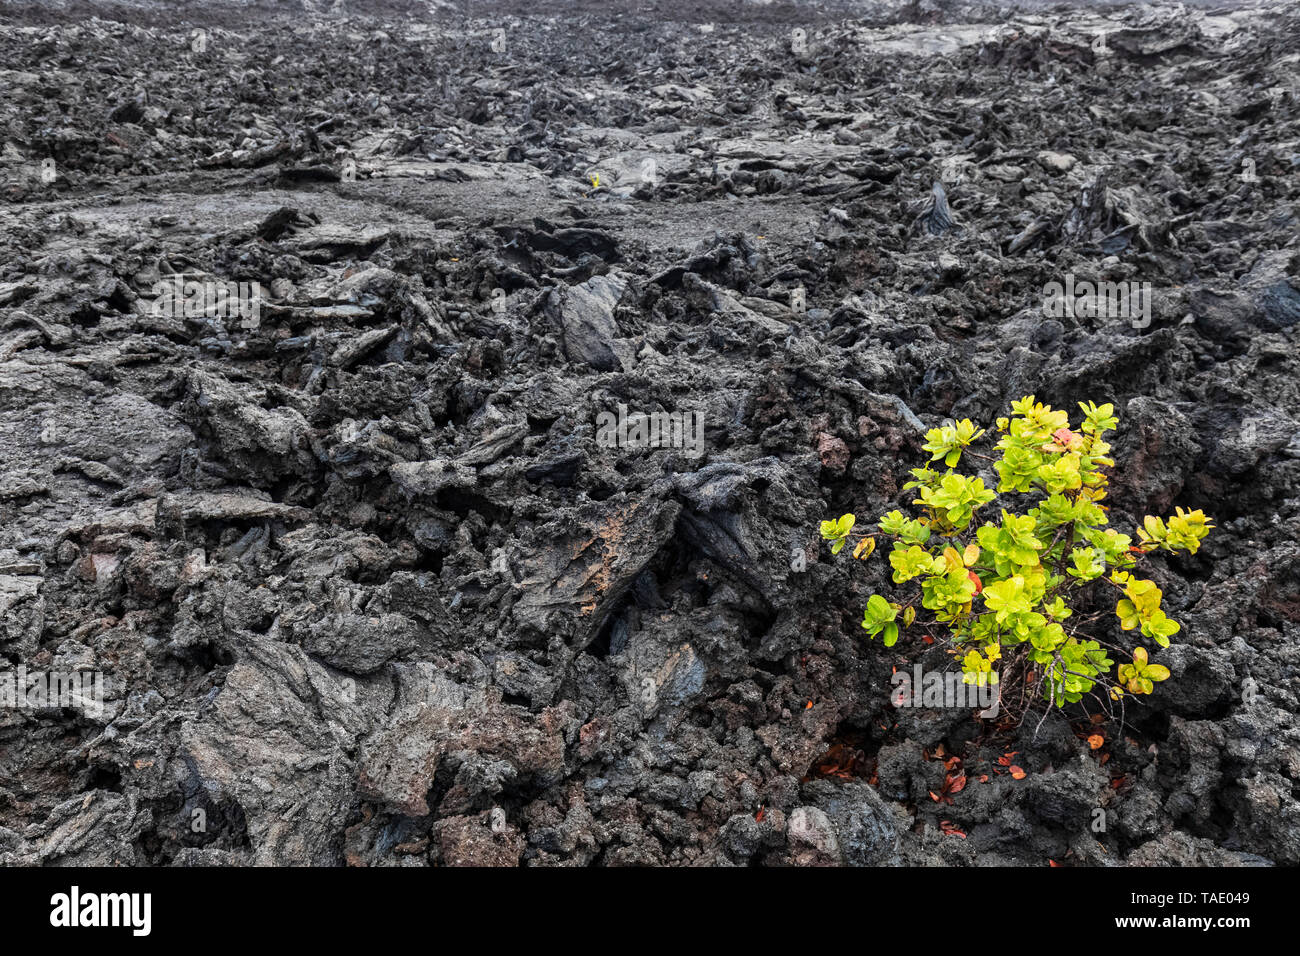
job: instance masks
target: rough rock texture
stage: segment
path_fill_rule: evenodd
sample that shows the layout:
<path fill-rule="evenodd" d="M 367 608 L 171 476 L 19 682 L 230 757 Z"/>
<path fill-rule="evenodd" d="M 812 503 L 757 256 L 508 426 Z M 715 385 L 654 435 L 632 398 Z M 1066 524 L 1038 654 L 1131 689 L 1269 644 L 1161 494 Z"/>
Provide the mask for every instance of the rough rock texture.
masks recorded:
<path fill-rule="evenodd" d="M 425 5 L 190 4 L 187 19 L 79 2 L 0 2 L 0 668 L 104 674 L 103 711 L 53 706 L 0 710 L 0 864 L 630 865 L 1252 865 L 1300 863 L 1300 245 L 1296 12 L 1285 5 L 1021 7 L 950 3 L 692 4 L 687 12 L 589 3 Z M 1022 722 L 978 720 L 970 710 L 896 709 L 889 701 L 893 668 L 949 666 L 939 647 L 869 643 L 858 626 L 867 595 L 886 586 L 882 563 L 831 562 L 815 531 L 823 517 L 907 508 L 924 429 L 956 416 L 987 422 L 1025 393 L 1073 410 L 1080 399 L 1117 405 L 1113 524 L 1180 507 L 1203 508 L 1219 525 L 1199 555 L 1151 562 L 1181 632 L 1161 659 L 1175 675 L 1116 725 L 1094 725 L 1084 709 Z M 1066 275 L 1152 284 L 1148 318 L 1044 314 L 1043 289 Z M 620 410 L 702 417 L 703 456 L 675 441 L 597 442 L 597 419 Z M 159 288 L 257 282 L 258 314 L 159 309 Z"/>

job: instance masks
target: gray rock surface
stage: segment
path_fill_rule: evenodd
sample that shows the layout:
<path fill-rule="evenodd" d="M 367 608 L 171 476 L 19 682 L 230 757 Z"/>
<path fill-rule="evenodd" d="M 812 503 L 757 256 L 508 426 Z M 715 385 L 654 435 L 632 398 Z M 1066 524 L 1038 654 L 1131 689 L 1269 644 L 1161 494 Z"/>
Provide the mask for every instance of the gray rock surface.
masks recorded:
<path fill-rule="evenodd" d="M 656 4 L 634 13 L 588 2 L 409 4 L 180 3 L 10 0 L 0 22 L 0 670 L 104 676 L 100 707 L 46 701 L 0 706 L 0 865 L 690 866 L 1300 865 L 1300 277 L 1296 9 L 1272 4 L 1061 4 L 819 0 L 809 4 Z M 1147 556 L 1181 632 L 1159 658 L 1174 676 L 1116 721 L 1092 724 L 1097 705 L 994 722 L 965 709 L 890 705 L 895 669 L 953 667 L 943 648 L 909 638 L 886 650 L 858 627 L 867 595 L 892 588 L 886 563 L 831 560 L 816 531 L 825 517 L 908 510 L 925 430 L 957 417 L 987 425 L 1027 394 L 1073 412 L 1078 401 L 1113 402 L 1120 419 L 1108 519 L 1125 531 L 1147 514 L 1203 507 L 1217 526 L 1197 556 Z M 1048 313 L 1044 288 L 1065 278 L 1151 284 L 1150 316 Z M 1131 650 L 1108 595 L 1079 610 L 1111 645 Z M 261 289 L 256 312 L 217 306 L 228 284 Z M 601 426 L 623 408 L 656 433 L 653 441 Z M 202 292 L 169 310 L 158 288 Z"/>

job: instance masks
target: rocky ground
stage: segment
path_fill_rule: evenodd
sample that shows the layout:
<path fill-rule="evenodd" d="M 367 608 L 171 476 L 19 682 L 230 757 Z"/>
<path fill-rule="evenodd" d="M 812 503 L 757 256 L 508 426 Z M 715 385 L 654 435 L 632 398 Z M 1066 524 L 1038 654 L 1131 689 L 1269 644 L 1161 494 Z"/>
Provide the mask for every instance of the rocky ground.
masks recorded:
<path fill-rule="evenodd" d="M 1297 210 L 1300 176 L 1300 15 L 1285 4 L 1065 7 L 922 3 L 757 4 L 701 1 L 689 5 L 357 4 L 0 3 L 0 669 L 103 672 L 104 708 L 0 709 L 0 864 L 699 865 L 1300 864 L 1300 381 Z M 1119 529 L 1180 506 L 1205 509 L 1219 525 L 1198 555 L 1149 563 L 1183 632 L 1161 657 L 1174 676 L 1118 722 L 1092 723 L 1093 708 L 980 721 L 970 709 L 895 709 L 888 698 L 893 668 L 953 666 L 941 648 L 905 639 L 888 651 L 858 627 L 867 595 L 888 588 L 883 562 L 832 561 L 816 532 L 821 518 L 910 507 L 901 482 L 923 456 L 921 431 L 955 415 L 987 423 L 1029 393 L 1071 410 L 1080 399 L 1114 402 L 1119 419 L 1111 519 Z M 1043 315 L 1043 288 L 1067 275 L 1151 283 L 1151 320 Z M 597 442 L 599 417 L 620 408 L 703 417 L 703 453 Z M 156 307 L 168 283 L 257 282 L 265 297 L 254 317 Z"/>

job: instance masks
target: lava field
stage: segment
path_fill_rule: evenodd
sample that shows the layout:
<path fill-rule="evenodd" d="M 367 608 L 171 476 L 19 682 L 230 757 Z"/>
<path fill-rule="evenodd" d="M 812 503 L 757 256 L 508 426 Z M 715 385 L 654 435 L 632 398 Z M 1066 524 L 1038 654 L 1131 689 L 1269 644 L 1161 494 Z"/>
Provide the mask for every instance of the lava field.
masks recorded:
<path fill-rule="evenodd" d="M 98 675 L 89 698 L 0 705 L 0 866 L 1249 866 L 1300 865 L 1300 9 L 1289 3 L 646 2 L 4 2 L 0 9 L 0 675 Z M 832 556 L 818 529 L 827 518 L 915 512 L 908 472 L 926 462 L 926 430 L 967 417 L 985 429 L 1028 394 L 1077 416 L 1079 401 L 1114 404 L 1109 522 L 1130 533 L 1146 516 L 1202 508 L 1215 526 L 1195 555 L 1144 555 L 1180 632 L 1157 659 L 1172 677 L 1122 710 L 1019 699 L 989 718 L 973 707 L 895 706 L 894 674 L 955 669 L 951 648 L 907 634 L 889 648 L 861 628 L 869 595 L 895 593 L 886 557 Z M 1144 290 L 1140 308 L 1124 315 L 1049 308 L 1045 288 L 1100 281 Z M 1101 636 L 1131 651 L 1136 642 L 1111 613 L 1097 617 Z"/>

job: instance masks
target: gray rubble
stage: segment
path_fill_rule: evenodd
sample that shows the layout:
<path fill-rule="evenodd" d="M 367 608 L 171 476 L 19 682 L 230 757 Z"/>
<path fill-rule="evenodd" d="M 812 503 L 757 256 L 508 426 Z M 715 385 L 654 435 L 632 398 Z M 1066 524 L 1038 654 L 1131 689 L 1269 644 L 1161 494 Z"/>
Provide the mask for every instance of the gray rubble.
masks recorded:
<path fill-rule="evenodd" d="M 159 18 L 152 3 L 0 3 L 0 231 L 0 670 L 102 672 L 104 707 L 0 708 L 0 865 L 1216 865 L 1300 864 L 1300 244 L 1300 16 L 1285 4 L 824 3 L 805 6 L 699 3 L 677 14 L 585 3 L 433 5 L 183 4 L 187 19 Z M 1121 527 L 1176 506 L 1204 509 L 1218 525 L 1197 556 L 1155 561 L 1153 573 L 1183 629 L 1164 658 L 1174 675 L 1091 750 L 1084 710 L 1002 725 L 961 710 L 896 710 L 888 700 L 893 669 L 949 662 L 917 641 L 885 649 L 858 628 L 866 596 L 886 584 L 882 563 L 831 562 L 816 533 L 822 518 L 907 508 L 924 429 L 967 416 L 985 425 L 1023 394 L 1072 410 L 1077 401 L 1113 402 L 1120 417 L 1111 521 Z M 1047 314 L 1043 289 L 1069 274 L 1082 280 L 1150 284 L 1149 314 Z M 689 415 L 702 422 L 702 455 L 686 446 Z"/>

